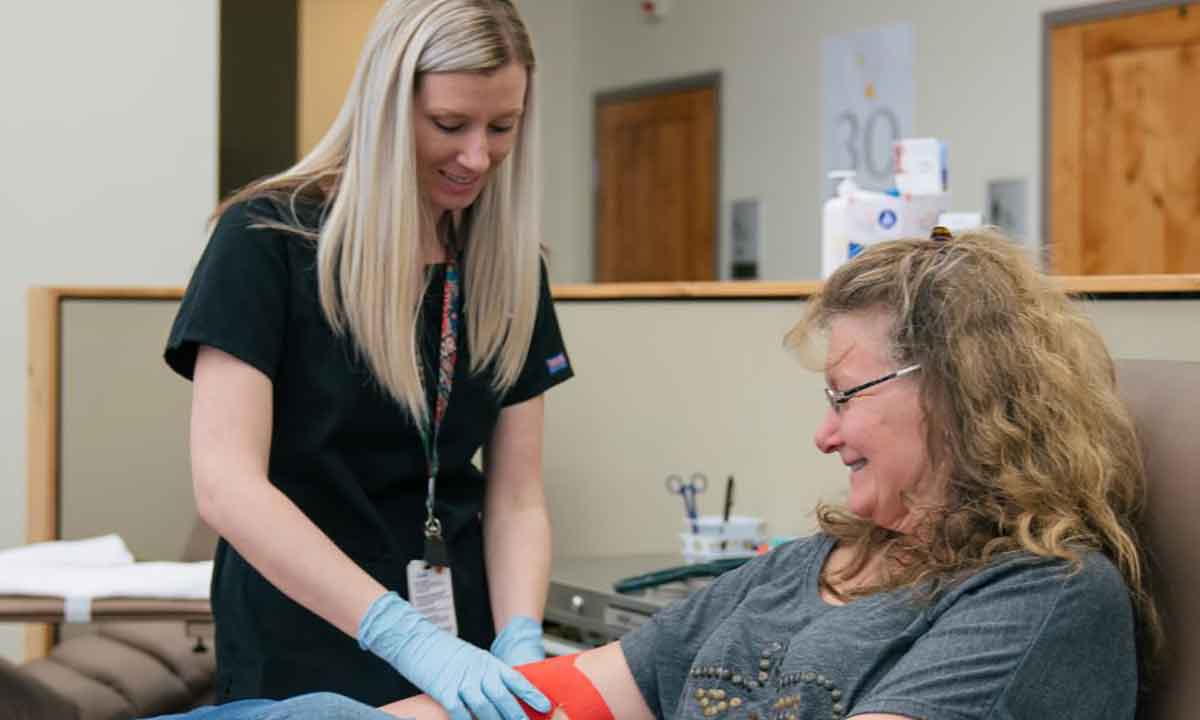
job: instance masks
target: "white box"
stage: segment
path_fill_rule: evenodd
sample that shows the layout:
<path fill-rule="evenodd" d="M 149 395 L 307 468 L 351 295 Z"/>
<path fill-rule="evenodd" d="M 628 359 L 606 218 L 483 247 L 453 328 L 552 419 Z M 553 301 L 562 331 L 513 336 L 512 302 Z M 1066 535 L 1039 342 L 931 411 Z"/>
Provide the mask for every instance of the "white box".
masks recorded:
<path fill-rule="evenodd" d="M 688 519 L 684 519 L 686 531 L 680 533 L 683 557 L 690 562 L 703 561 L 722 558 L 751 557 L 757 554 L 757 548 L 768 541 L 766 533 L 766 522 L 760 518 L 733 515 L 726 524 L 719 515 L 705 515 L 697 518 L 696 525 L 697 532 L 692 533 L 692 522 Z"/>
<path fill-rule="evenodd" d="M 893 145 L 894 170 L 897 188 L 901 194 L 917 195 L 944 192 L 948 191 L 948 173 L 945 144 L 936 138 L 910 138 L 896 141 Z"/>

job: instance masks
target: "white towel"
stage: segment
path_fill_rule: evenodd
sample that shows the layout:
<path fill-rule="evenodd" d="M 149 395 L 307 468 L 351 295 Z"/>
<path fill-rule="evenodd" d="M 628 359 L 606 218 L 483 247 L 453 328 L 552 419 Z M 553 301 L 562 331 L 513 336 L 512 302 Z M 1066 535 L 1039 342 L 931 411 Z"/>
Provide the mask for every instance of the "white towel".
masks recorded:
<path fill-rule="evenodd" d="M 42 568 L 51 567 L 66 568 L 107 567 L 133 564 L 134 558 L 120 535 L 111 534 L 105 536 L 75 541 L 53 541 L 0 550 L 0 574 L 7 575 L 10 568 Z"/>
<path fill-rule="evenodd" d="M 212 560 L 194 563 L 146 562 L 107 567 L 11 567 L 0 564 L 0 594 L 81 598 L 126 597 L 176 599 L 208 599 L 213 566 Z"/>
<path fill-rule="evenodd" d="M 112 534 L 85 540 L 44 542 L 0 551 L 0 594 L 78 598 L 123 597 L 177 599 L 208 599 L 213 565 L 211 561 L 190 563 L 168 562 L 137 562 L 120 536 Z"/>

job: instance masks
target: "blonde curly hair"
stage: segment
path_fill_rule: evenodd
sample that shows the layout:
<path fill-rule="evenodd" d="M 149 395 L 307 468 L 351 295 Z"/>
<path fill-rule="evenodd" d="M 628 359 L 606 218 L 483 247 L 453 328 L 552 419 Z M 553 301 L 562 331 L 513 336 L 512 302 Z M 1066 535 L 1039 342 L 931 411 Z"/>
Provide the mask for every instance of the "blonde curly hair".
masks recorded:
<path fill-rule="evenodd" d="M 1161 629 L 1154 603 L 1145 590 L 1146 566 L 1134 527 L 1145 497 L 1144 467 L 1131 416 L 1117 394 L 1114 365 L 1100 335 L 1078 307 L 1014 243 L 995 229 L 984 228 L 947 240 L 908 239 L 876 244 L 837 270 L 808 304 L 804 317 L 786 336 L 786 345 L 799 349 L 826 333 L 833 319 L 848 313 L 882 311 L 892 318 L 889 346 L 897 367 L 920 363 L 919 396 L 926 420 L 926 445 L 935 474 L 946 481 L 946 504 L 927 514 L 921 532 L 905 535 L 881 528 L 839 506 L 821 504 L 816 511 L 822 530 L 856 552 L 849 566 L 822 581 L 828 586 L 857 574 L 873 556 L 888 559 L 881 582 L 847 593 L 851 596 L 916 585 L 928 588 L 931 598 L 1003 553 L 1019 551 L 1071 561 L 1078 569 L 1082 550 L 1095 549 L 1110 558 L 1125 578 L 1150 657 L 1160 643 Z"/>

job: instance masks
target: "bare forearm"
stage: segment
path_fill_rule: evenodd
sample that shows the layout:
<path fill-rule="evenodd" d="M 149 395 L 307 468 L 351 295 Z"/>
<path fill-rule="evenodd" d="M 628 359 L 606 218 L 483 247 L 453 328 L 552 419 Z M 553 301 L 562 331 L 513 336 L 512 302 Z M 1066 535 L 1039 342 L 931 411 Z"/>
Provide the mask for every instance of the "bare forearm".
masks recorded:
<path fill-rule="evenodd" d="M 544 400 L 539 396 L 503 410 L 484 453 L 484 462 L 487 484 L 484 513 L 484 524 L 487 572 L 494 620 L 497 630 L 503 629 L 514 615 L 526 615 L 540 620 L 543 614 L 549 580 L 551 532 L 542 474 L 542 433 Z"/>
<path fill-rule="evenodd" d="M 371 602 L 386 589 L 355 564 L 288 498 L 263 477 L 229 478 L 206 498 L 197 497 L 202 517 L 219 534 L 232 544 L 243 557 L 270 582 L 293 600 L 353 637 Z"/>
<path fill-rule="evenodd" d="M 526 615 L 541 621 L 546 600 L 549 579 L 551 534 L 548 513 L 543 497 L 525 506 L 515 506 L 499 509 L 490 507 L 485 517 L 485 534 L 486 562 L 494 621 L 497 629 L 503 628 L 514 615 Z"/>
<path fill-rule="evenodd" d="M 421 695 L 384 706 L 379 709 L 398 718 L 408 718 L 412 720 L 448 720 L 448 715 L 437 703 L 427 696 Z M 550 720 L 569 720 L 569 716 L 560 708 L 555 708 Z"/>
<path fill-rule="evenodd" d="M 195 366 L 190 437 L 193 484 L 198 511 L 201 517 L 271 583 L 286 595 L 351 636 L 356 636 L 358 624 L 375 598 L 385 589 L 358 567 L 288 498 L 267 479 L 273 420 L 273 385 L 266 375 L 235 357 L 209 346 L 200 346 Z"/>
<path fill-rule="evenodd" d="M 415 720 L 448 720 L 449 716 L 439 704 L 427 695 L 418 695 L 380 707 L 381 710 L 399 718 L 411 718 Z"/>
<path fill-rule="evenodd" d="M 589 680 L 605 701 L 614 718 L 622 720 L 651 720 L 653 716 L 637 685 L 619 642 L 612 642 L 607 645 L 582 653 L 577 659 L 575 665 Z"/>
<path fill-rule="evenodd" d="M 384 706 L 379 709 L 398 718 L 407 718 L 413 720 L 448 720 L 448 715 L 437 703 L 427 696 L 421 695 Z M 569 720 L 569 716 L 560 708 L 555 708 L 550 720 Z"/>

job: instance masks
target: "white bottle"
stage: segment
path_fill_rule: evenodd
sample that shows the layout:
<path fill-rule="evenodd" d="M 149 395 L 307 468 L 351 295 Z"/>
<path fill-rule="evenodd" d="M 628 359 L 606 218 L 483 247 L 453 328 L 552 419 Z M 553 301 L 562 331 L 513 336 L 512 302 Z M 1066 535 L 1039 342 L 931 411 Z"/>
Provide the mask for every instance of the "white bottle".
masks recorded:
<path fill-rule="evenodd" d="M 837 170 L 829 172 L 829 178 L 839 180 L 834 196 L 824 203 L 822 222 L 822 279 L 827 279 L 838 267 L 849 259 L 849 249 L 850 245 L 849 232 L 848 203 L 849 196 L 859 189 L 854 181 L 855 170 Z"/>

